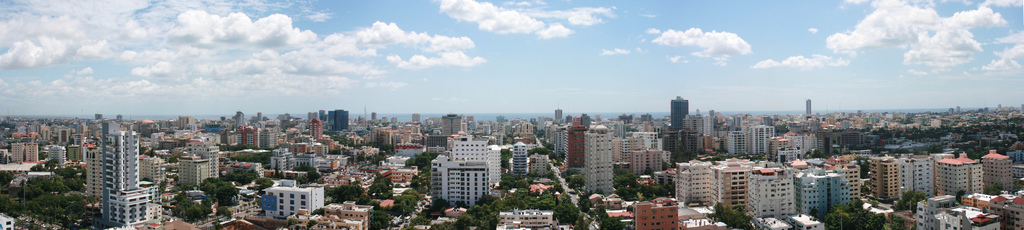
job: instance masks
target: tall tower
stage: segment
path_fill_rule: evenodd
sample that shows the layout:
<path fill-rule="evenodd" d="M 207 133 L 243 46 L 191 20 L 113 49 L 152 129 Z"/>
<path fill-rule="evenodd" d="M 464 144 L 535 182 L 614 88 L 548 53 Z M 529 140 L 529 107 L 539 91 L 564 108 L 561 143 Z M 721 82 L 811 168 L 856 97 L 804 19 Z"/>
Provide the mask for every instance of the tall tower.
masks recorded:
<path fill-rule="evenodd" d="M 117 227 L 136 224 L 149 220 L 148 211 L 151 199 L 154 194 L 154 188 L 144 188 L 139 186 L 139 140 L 134 131 L 121 131 L 117 123 L 103 123 L 102 128 L 101 150 L 103 170 L 102 179 L 102 216 L 101 225 L 108 227 Z"/>
<path fill-rule="evenodd" d="M 557 121 L 562 119 L 563 117 L 562 113 L 563 111 L 559 108 L 555 110 L 555 114 L 554 118 L 556 119 L 556 123 L 558 123 Z"/>
<path fill-rule="evenodd" d="M 236 128 L 246 125 L 244 113 L 240 111 L 237 111 L 235 116 L 234 117 L 236 124 Z"/>
<path fill-rule="evenodd" d="M 566 160 L 568 168 L 583 168 L 585 165 L 585 134 L 587 131 L 588 127 L 582 125 L 581 117 L 574 117 L 572 120 L 572 124 L 567 131 L 567 143 Z"/>
<path fill-rule="evenodd" d="M 323 128 L 321 120 L 318 118 L 313 118 L 309 123 L 309 125 L 311 133 L 310 133 L 313 138 L 321 138 L 319 137 L 323 135 Z"/>
<path fill-rule="evenodd" d="M 337 109 L 332 111 L 328 111 L 328 123 L 330 126 L 330 131 L 339 131 L 348 130 L 349 120 L 349 112 L 341 109 Z"/>
<path fill-rule="evenodd" d="M 585 181 L 587 191 L 594 192 L 600 191 L 606 194 L 610 194 L 614 192 L 612 184 L 613 179 L 612 144 L 612 138 L 609 129 L 602 125 L 598 125 L 585 133 L 585 165 L 584 172 L 586 180 Z"/>
<path fill-rule="evenodd" d="M 806 113 L 804 114 L 812 114 L 812 103 L 810 99 L 807 99 L 806 102 Z"/>
<path fill-rule="evenodd" d="M 454 114 L 448 114 L 442 118 L 442 135 L 448 136 L 456 134 L 462 130 L 462 119 L 460 115 Z"/>
<path fill-rule="evenodd" d="M 677 95 L 677 98 L 671 101 L 670 112 L 671 123 L 670 129 L 674 130 L 678 130 L 682 129 L 685 117 L 688 115 L 688 100 L 684 99 Z"/>

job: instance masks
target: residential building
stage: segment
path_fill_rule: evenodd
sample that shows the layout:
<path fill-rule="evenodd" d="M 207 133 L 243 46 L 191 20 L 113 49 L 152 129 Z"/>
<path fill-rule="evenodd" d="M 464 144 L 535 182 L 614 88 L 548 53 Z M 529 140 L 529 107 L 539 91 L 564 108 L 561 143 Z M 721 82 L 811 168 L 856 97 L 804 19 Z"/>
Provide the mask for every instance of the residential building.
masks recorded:
<path fill-rule="evenodd" d="M 341 109 L 337 109 L 332 111 L 328 111 L 328 121 L 329 130 L 333 132 L 338 132 L 346 130 L 349 130 L 349 112 Z"/>
<path fill-rule="evenodd" d="M 548 172 L 549 168 L 550 160 L 548 155 L 540 154 L 535 154 L 530 156 L 529 161 L 529 172 L 533 172 L 540 176 L 544 175 Z"/>
<path fill-rule="evenodd" d="M 730 155 L 743 154 L 748 152 L 747 134 L 741 131 L 729 131 L 727 135 L 727 150 Z"/>
<path fill-rule="evenodd" d="M 336 203 L 329 204 L 323 207 L 325 219 L 321 220 L 334 221 L 338 221 L 342 222 L 348 220 L 358 221 L 362 223 L 360 228 L 352 229 L 355 230 L 368 230 L 369 228 L 370 218 L 373 211 L 373 206 L 367 205 L 358 205 L 353 201 L 346 201 L 340 204 Z M 321 224 L 319 220 L 317 225 Z"/>
<path fill-rule="evenodd" d="M 280 134 L 281 133 L 269 128 L 263 128 L 259 133 L 259 146 L 256 147 L 265 148 L 274 148 L 278 146 L 279 138 Z"/>
<path fill-rule="evenodd" d="M 869 175 L 870 179 L 870 186 L 873 195 L 878 199 L 894 199 L 900 197 L 899 188 L 899 162 L 891 157 L 872 157 L 869 160 L 871 166 Z"/>
<path fill-rule="evenodd" d="M 474 140 L 473 136 L 463 135 L 455 138 L 452 145 L 452 149 L 450 152 L 450 157 L 454 160 L 476 161 L 485 162 L 488 167 L 489 184 L 496 184 L 500 182 L 501 167 L 500 163 L 501 159 L 500 147 L 496 145 L 488 145 L 488 140 Z"/>
<path fill-rule="evenodd" d="M 586 164 L 583 171 L 587 190 L 591 192 L 602 192 L 605 194 L 610 194 L 614 192 L 613 182 L 612 141 L 611 133 L 606 126 L 599 125 L 587 131 L 585 135 L 585 160 Z"/>
<path fill-rule="evenodd" d="M 858 165 L 851 164 L 847 163 L 842 163 L 835 166 L 835 169 L 843 174 L 846 180 L 849 185 L 849 197 L 851 200 L 855 199 L 859 199 L 862 197 L 861 190 L 861 186 L 863 185 L 863 181 L 861 179 L 860 169 Z"/>
<path fill-rule="evenodd" d="M 25 162 L 39 162 L 38 153 L 39 149 L 37 143 L 26 142 L 28 143 L 11 143 L 11 163 L 15 164 L 19 164 Z"/>
<path fill-rule="evenodd" d="M 547 210 L 521 210 L 516 209 L 512 210 L 499 212 L 498 221 L 499 221 L 498 226 L 503 226 L 507 229 L 555 229 L 557 223 L 553 217 L 553 211 Z"/>
<path fill-rule="evenodd" d="M 225 167 L 225 174 L 228 174 L 238 172 L 252 171 L 256 173 L 259 177 L 263 177 L 264 173 L 264 169 L 261 163 L 247 162 L 243 162 L 231 161 L 233 162 L 228 162 L 224 165 Z"/>
<path fill-rule="evenodd" d="M 210 161 L 209 176 L 210 177 L 216 178 L 220 175 L 218 166 L 220 161 L 220 151 L 219 147 L 215 143 L 211 141 L 207 141 L 196 139 L 191 139 L 186 145 L 187 153 Z"/>
<path fill-rule="evenodd" d="M 56 145 L 49 145 L 45 147 L 48 155 L 48 160 L 55 160 L 59 163 L 57 164 L 63 165 L 66 161 L 66 155 L 67 151 L 65 147 Z"/>
<path fill-rule="evenodd" d="M 518 142 L 513 145 L 512 154 L 512 173 L 518 175 L 525 175 L 529 172 L 528 161 L 528 150 L 532 148 L 522 142 Z"/>
<path fill-rule="evenodd" d="M 795 209 L 794 177 L 794 171 L 790 169 L 773 167 L 772 168 L 758 167 L 754 167 L 748 181 L 748 195 L 747 212 L 754 217 L 764 218 L 765 217 L 781 217 L 786 215 L 798 213 Z"/>
<path fill-rule="evenodd" d="M 899 194 L 901 195 L 908 191 L 919 191 L 923 192 L 929 197 L 934 196 L 934 160 L 931 156 L 923 155 L 921 156 L 910 156 L 897 159 L 899 166 Z"/>
<path fill-rule="evenodd" d="M 588 127 L 582 125 L 580 117 L 575 117 L 567 130 L 567 139 L 566 164 L 567 168 L 582 169 L 585 165 L 585 137 Z"/>
<path fill-rule="evenodd" d="M 676 199 L 679 203 L 686 204 L 696 203 L 700 204 L 709 205 L 712 200 L 712 181 L 711 162 L 705 162 L 693 160 L 687 163 L 677 163 L 676 169 L 678 174 L 675 181 Z"/>
<path fill-rule="evenodd" d="M 200 185 L 205 178 L 210 178 L 212 177 L 210 168 L 215 166 L 211 166 L 211 161 L 208 159 L 203 159 L 198 156 L 184 156 L 179 159 L 179 168 L 178 172 L 179 178 L 179 184 L 183 184 Z"/>
<path fill-rule="evenodd" d="M 1013 183 L 1012 167 L 1013 163 L 1010 157 L 996 153 L 996 150 L 991 150 L 990 153 L 982 157 L 983 178 L 984 186 L 999 185 L 1006 190 L 1012 189 Z"/>
<path fill-rule="evenodd" d="M 102 155 L 101 178 L 101 210 L 102 216 L 98 224 L 103 227 L 118 227 L 132 225 L 148 221 L 151 216 L 147 214 L 150 210 L 151 201 L 155 188 L 151 187 L 145 188 L 140 186 L 138 165 L 139 153 L 139 140 L 137 134 L 133 131 L 122 131 L 117 123 L 102 123 L 100 150 Z"/>
<path fill-rule="evenodd" d="M 458 134 L 463 131 L 462 126 L 462 117 L 456 114 L 448 114 L 442 117 L 441 116 L 442 135 L 449 136 Z"/>
<path fill-rule="evenodd" d="M 747 161 L 745 162 L 734 159 L 726 160 L 710 168 L 712 172 L 712 196 L 710 204 L 724 203 L 734 206 L 746 204 L 747 202 L 748 186 L 747 182 L 751 171 L 752 162 Z M 677 190 L 679 185 L 677 183 Z"/>
<path fill-rule="evenodd" d="M 15 224 L 15 219 L 12 217 L 5 215 L 2 213 L 0 213 L 0 230 L 14 230 Z"/>
<path fill-rule="evenodd" d="M 988 205 L 994 214 L 1000 215 L 1001 229 L 1024 229 L 1024 197 L 1017 197 L 1009 195 L 1003 195 L 992 198 L 989 202 Z"/>
<path fill-rule="evenodd" d="M 788 222 L 784 220 L 772 217 L 766 217 L 764 218 L 756 217 L 752 220 L 754 229 L 771 230 L 789 230 L 794 228 Z"/>
<path fill-rule="evenodd" d="M 795 201 L 798 213 L 806 213 L 816 217 L 823 218 L 829 209 L 835 205 L 848 203 L 850 199 L 849 190 L 850 186 L 842 172 L 833 171 L 815 167 L 803 172 L 798 172 L 794 175 Z"/>
<path fill-rule="evenodd" d="M 102 197 L 103 175 L 103 156 L 102 151 L 94 146 L 91 148 L 83 147 L 86 148 L 85 154 L 86 170 L 86 195 L 96 197 Z"/>
<path fill-rule="evenodd" d="M 675 130 L 679 130 L 683 128 L 684 124 L 684 120 L 688 114 L 688 101 L 677 95 L 677 99 L 671 100 L 670 107 L 670 129 Z"/>
<path fill-rule="evenodd" d="M 412 143 L 406 143 L 402 144 L 394 145 L 395 151 L 395 156 L 401 156 L 413 158 L 417 155 L 427 151 L 426 146 L 420 144 Z"/>
<path fill-rule="evenodd" d="M 652 172 L 661 171 L 663 162 L 662 157 L 667 151 L 660 150 L 658 149 L 644 148 L 642 149 L 633 149 L 630 151 L 630 168 L 633 173 L 637 175 L 644 175 L 649 169 Z"/>
<path fill-rule="evenodd" d="M 941 229 L 960 229 L 983 230 L 995 230 L 1000 229 L 1000 216 L 984 212 L 983 210 L 971 207 L 956 207 L 956 208 L 940 210 L 935 216 L 936 221 L 938 226 L 945 227 Z"/>
<path fill-rule="evenodd" d="M 167 172 L 166 171 L 165 162 L 161 157 L 140 156 L 140 166 L 139 164 L 140 172 L 139 177 L 143 180 L 153 182 L 158 184 L 163 181 L 165 181 Z"/>
<path fill-rule="evenodd" d="M 821 222 L 816 218 L 805 214 L 794 214 L 792 215 L 788 215 L 786 219 L 793 228 L 793 230 L 825 230 L 825 224 Z"/>
<path fill-rule="evenodd" d="M 278 218 L 284 218 L 295 214 L 300 210 L 312 211 L 324 207 L 324 188 L 316 186 L 301 187 L 297 186 L 293 180 L 281 180 L 277 184 L 270 188 L 265 189 L 266 194 L 261 197 L 261 207 L 265 212 L 267 216 Z"/>
<path fill-rule="evenodd" d="M 639 202 L 634 205 L 634 230 L 665 230 L 678 229 L 678 217 L 679 207 L 672 198 L 657 198 L 650 202 Z"/>
<path fill-rule="evenodd" d="M 954 195 L 961 191 L 965 192 L 965 194 L 981 193 L 983 190 L 982 164 L 974 160 L 967 158 L 966 154 L 961 154 L 960 158 L 949 158 L 938 161 L 935 171 L 936 177 L 935 182 L 937 195 Z"/>
<path fill-rule="evenodd" d="M 239 138 L 238 145 L 244 145 L 256 147 L 260 146 L 260 129 L 256 127 L 252 126 L 240 126 L 239 129 Z"/>
<path fill-rule="evenodd" d="M 468 161 L 464 159 L 454 159 L 446 154 L 443 154 L 431 161 L 430 195 L 435 198 L 444 199 L 450 203 L 463 202 L 469 206 L 474 206 L 481 197 L 487 195 L 490 191 L 489 175 L 490 171 L 486 161 Z"/>
<path fill-rule="evenodd" d="M 748 132 L 746 137 L 747 141 L 747 149 L 749 154 L 765 154 L 769 152 L 769 145 L 768 143 L 771 138 L 775 136 L 775 127 L 773 126 L 760 125 L 747 128 Z"/>
<path fill-rule="evenodd" d="M 314 138 L 318 138 L 322 136 L 323 134 L 323 125 L 320 119 L 318 118 L 312 118 L 308 124 L 310 132 L 310 135 Z"/>

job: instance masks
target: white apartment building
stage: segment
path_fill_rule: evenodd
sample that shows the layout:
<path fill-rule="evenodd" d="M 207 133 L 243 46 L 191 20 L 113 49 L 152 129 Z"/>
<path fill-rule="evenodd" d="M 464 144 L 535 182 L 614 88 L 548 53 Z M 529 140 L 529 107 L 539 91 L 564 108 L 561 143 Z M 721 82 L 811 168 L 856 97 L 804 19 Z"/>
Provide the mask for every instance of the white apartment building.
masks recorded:
<path fill-rule="evenodd" d="M 101 195 L 102 203 L 100 225 L 104 227 L 118 227 L 132 225 L 147 221 L 150 217 L 149 212 L 154 188 L 144 188 L 139 186 L 139 171 L 138 167 L 139 151 L 139 142 L 137 134 L 133 131 L 121 131 L 118 123 L 103 123 L 100 149 L 102 153 Z"/>
<path fill-rule="evenodd" d="M 817 148 L 817 142 L 816 138 L 813 134 L 807 135 L 797 135 L 790 133 L 786 133 L 791 135 L 785 135 L 785 138 L 789 140 L 791 146 L 800 148 L 804 154 L 809 153 L 813 151 L 813 149 Z"/>
<path fill-rule="evenodd" d="M 140 179 L 147 180 L 158 184 L 166 179 L 166 171 L 165 162 L 162 158 L 156 157 L 144 156 L 140 156 Z"/>
<path fill-rule="evenodd" d="M 763 125 L 760 125 L 747 128 L 748 133 L 747 136 L 747 149 L 749 154 L 760 154 L 769 152 L 769 139 L 775 136 L 775 127 Z"/>
<path fill-rule="evenodd" d="M 208 159 L 204 159 L 198 156 L 187 156 L 179 158 L 179 168 L 178 172 L 179 176 L 180 184 L 200 185 L 204 179 L 212 177 L 210 173 L 211 161 Z"/>
<path fill-rule="evenodd" d="M 501 167 L 500 163 L 501 159 L 500 147 L 496 145 L 488 145 L 488 140 L 473 140 L 473 137 L 469 135 L 463 135 L 455 138 L 452 144 L 452 149 L 449 157 L 456 161 L 462 160 L 470 162 L 476 161 L 485 162 L 488 168 L 488 182 L 491 184 L 496 184 L 500 182 L 501 176 Z"/>
<path fill-rule="evenodd" d="M 712 173 L 711 169 L 712 163 L 693 160 L 687 163 L 678 163 L 676 168 L 677 174 L 675 182 L 676 192 L 676 199 L 680 204 L 701 203 L 711 205 L 712 199 Z"/>
<path fill-rule="evenodd" d="M 63 165 L 66 161 L 66 148 L 62 146 L 54 145 L 49 145 L 45 147 L 48 155 L 48 160 L 57 160 L 59 165 Z"/>
<path fill-rule="evenodd" d="M 936 195 L 954 195 L 963 190 L 966 194 L 982 193 L 983 189 L 983 177 L 982 164 L 974 160 L 967 158 L 966 154 L 961 154 L 960 158 L 949 158 L 938 161 L 935 170 Z"/>
<path fill-rule="evenodd" d="M 935 178 L 933 174 L 934 172 L 934 159 L 929 156 L 911 156 L 897 159 L 899 166 L 899 194 L 902 194 L 908 191 L 919 191 L 923 192 L 929 197 L 935 196 L 934 185 Z"/>
<path fill-rule="evenodd" d="M 274 148 L 278 146 L 278 140 L 281 133 L 270 129 L 263 129 L 259 134 L 259 146 L 257 147 L 264 148 Z"/>
<path fill-rule="evenodd" d="M 657 149 L 661 150 L 663 145 L 663 141 L 658 132 L 632 132 L 632 136 L 636 138 L 641 142 L 637 143 L 643 146 L 633 147 L 635 148 L 639 148 L 643 149 L 644 148 Z"/>
<path fill-rule="evenodd" d="M 448 155 L 443 154 L 438 156 L 431 163 L 430 195 L 435 198 L 439 198 L 444 199 L 452 204 L 461 201 L 470 206 L 474 206 L 481 196 L 487 195 L 490 191 L 489 175 L 490 171 L 486 161 L 467 161 L 463 159 L 457 160 L 449 157 Z"/>
<path fill-rule="evenodd" d="M 748 195 L 747 212 L 754 217 L 782 217 L 786 215 L 798 213 L 795 209 L 794 178 L 794 170 L 786 168 L 772 168 L 754 167 L 748 181 Z"/>
<path fill-rule="evenodd" d="M 800 213 L 806 213 L 815 216 L 824 217 L 827 211 L 836 204 L 844 204 L 850 201 L 849 189 L 850 185 L 842 173 L 834 170 L 825 170 L 817 167 L 813 167 L 805 171 L 797 172 L 794 176 L 794 186 L 796 210 Z"/>
<path fill-rule="evenodd" d="M 208 173 L 210 177 L 217 178 L 219 177 L 219 155 L 220 151 L 219 147 L 214 142 L 195 139 L 192 139 L 187 143 L 186 148 L 187 152 L 191 155 L 199 156 L 203 159 L 209 160 L 211 166 Z"/>
<path fill-rule="evenodd" d="M 528 151 L 533 147 L 537 147 L 534 145 L 528 145 L 521 142 L 518 142 L 513 145 L 512 154 L 512 169 L 512 173 L 518 175 L 525 175 L 529 173 L 529 165 Z"/>
<path fill-rule="evenodd" d="M 598 125 L 588 130 L 584 138 L 585 148 L 585 164 L 583 172 L 585 176 L 586 189 L 591 192 L 601 191 L 605 194 L 610 194 L 614 192 L 613 182 L 612 141 L 611 133 L 608 128 L 602 125 Z"/>
<path fill-rule="evenodd" d="M 555 143 L 554 144 L 554 152 L 559 153 L 563 153 L 567 152 L 568 139 L 567 126 L 555 126 L 553 134 L 555 134 L 551 138 L 551 142 Z"/>
<path fill-rule="evenodd" d="M 783 147 L 777 149 L 776 162 L 781 163 L 787 163 L 793 161 L 793 160 L 802 158 L 804 151 L 798 147 Z"/>
<path fill-rule="evenodd" d="M 265 212 L 267 216 L 278 218 L 284 218 L 295 214 L 300 210 L 306 210 L 310 212 L 325 206 L 325 202 L 324 197 L 325 193 L 323 187 L 314 186 L 306 187 L 297 187 L 294 180 L 281 180 L 274 186 L 265 190 L 266 194 L 261 197 L 261 207 Z"/>
<path fill-rule="evenodd" d="M 748 148 L 747 133 L 740 131 L 729 131 L 727 135 L 727 150 L 730 155 L 743 154 L 748 152 Z"/>
<path fill-rule="evenodd" d="M 556 222 L 553 217 L 553 211 L 547 210 L 521 210 L 516 209 L 508 211 L 503 211 L 499 212 L 499 221 L 498 226 L 502 226 L 506 229 L 554 229 L 556 225 Z"/>

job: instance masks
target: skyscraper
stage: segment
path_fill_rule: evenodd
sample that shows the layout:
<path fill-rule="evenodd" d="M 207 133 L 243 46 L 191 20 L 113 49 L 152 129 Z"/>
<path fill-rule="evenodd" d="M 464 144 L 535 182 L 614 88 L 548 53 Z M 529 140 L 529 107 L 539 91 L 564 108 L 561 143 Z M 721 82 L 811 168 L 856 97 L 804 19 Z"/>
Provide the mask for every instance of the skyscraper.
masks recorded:
<path fill-rule="evenodd" d="M 812 113 L 812 108 L 811 110 L 812 103 L 810 99 L 807 99 L 806 102 L 806 113 L 804 114 L 808 114 L 808 115 Z"/>
<path fill-rule="evenodd" d="M 580 117 L 581 121 L 581 125 L 582 125 L 589 128 L 591 124 L 591 119 L 586 113 L 582 113 Z"/>
<path fill-rule="evenodd" d="M 558 123 L 557 120 L 561 120 L 563 116 L 562 115 L 562 110 L 559 108 L 555 110 L 555 114 L 554 118 L 556 119 L 556 123 Z"/>
<path fill-rule="evenodd" d="M 583 168 L 585 165 L 585 134 L 588 128 L 588 127 L 582 125 L 581 118 L 579 117 L 572 118 L 572 124 L 567 131 L 567 143 L 566 160 L 568 168 Z"/>
<path fill-rule="evenodd" d="M 103 123 L 102 128 L 101 148 L 103 161 L 102 188 L 102 217 L 100 224 L 105 227 L 117 227 L 136 224 L 149 220 L 148 210 L 151 206 L 150 201 L 153 195 L 153 188 L 144 188 L 139 186 L 139 140 L 134 131 L 121 131 L 117 123 Z"/>
<path fill-rule="evenodd" d="M 413 113 L 412 116 L 412 122 L 420 122 L 421 116 L 419 113 Z"/>
<path fill-rule="evenodd" d="M 454 114 L 448 114 L 442 118 L 442 135 L 449 136 L 457 133 L 462 130 L 462 119 L 460 115 Z"/>
<path fill-rule="evenodd" d="M 613 173 L 612 150 L 613 146 L 610 131 L 604 125 L 598 125 L 585 133 L 585 159 L 586 165 L 584 169 L 586 189 L 591 192 L 601 191 L 605 194 L 610 194 L 615 191 L 612 185 Z"/>
<path fill-rule="evenodd" d="M 682 129 L 685 117 L 688 115 L 688 101 L 677 95 L 677 98 L 671 101 L 670 112 L 671 123 L 670 129 L 677 130 Z"/>
<path fill-rule="evenodd" d="M 246 125 L 244 113 L 240 111 L 237 111 L 235 116 L 233 117 L 235 121 L 236 122 L 235 127 L 236 128 Z"/>
<path fill-rule="evenodd" d="M 349 112 L 341 109 L 336 109 L 338 110 L 328 111 L 328 123 L 330 126 L 330 131 L 339 131 L 348 130 Z"/>
<path fill-rule="evenodd" d="M 321 120 L 317 118 L 313 118 L 309 123 L 310 133 L 313 138 L 318 138 L 323 135 L 323 128 Z"/>

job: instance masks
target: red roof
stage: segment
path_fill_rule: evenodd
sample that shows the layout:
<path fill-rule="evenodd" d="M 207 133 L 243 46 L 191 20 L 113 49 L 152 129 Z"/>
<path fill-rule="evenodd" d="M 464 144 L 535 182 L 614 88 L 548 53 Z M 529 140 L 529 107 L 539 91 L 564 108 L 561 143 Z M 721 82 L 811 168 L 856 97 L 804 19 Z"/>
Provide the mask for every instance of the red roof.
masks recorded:
<path fill-rule="evenodd" d="M 1013 200 L 1013 203 L 1020 204 L 1024 204 L 1024 197 L 1018 197 Z"/>
<path fill-rule="evenodd" d="M 759 169 L 760 173 L 764 174 L 771 173 L 775 172 L 771 169 Z"/>
<path fill-rule="evenodd" d="M 981 158 L 986 158 L 1003 159 L 1010 159 L 1010 157 L 996 153 L 990 153 L 986 155 Z"/>
<path fill-rule="evenodd" d="M 394 200 L 388 199 L 389 200 L 384 200 L 380 202 L 379 206 L 382 207 L 390 207 L 394 205 Z"/>
<path fill-rule="evenodd" d="M 990 202 L 1001 202 L 1006 200 L 1006 198 L 1002 196 L 996 196 L 996 197 L 991 199 Z"/>
<path fill-rule="evenodd" d="M 966 157 L 966 154 L 960 154 L 962 155 L 958 158 L 953 159 L 951 158 L 944 159 L 939 161 L 939 163 L 943 163 L 956 165 L 967 164 L 972 164 L 977 162 L 973 160 Z"/>
<path fill-rule="evenodd" d="M 631 218 L 633 217 L 633 213 L 623 210 L 619 211 L 606 211 L 609 217 L 627 217 Z"/>

